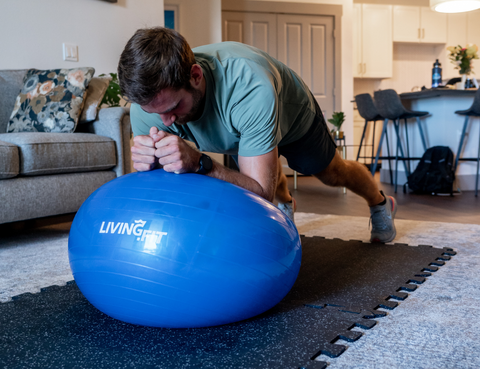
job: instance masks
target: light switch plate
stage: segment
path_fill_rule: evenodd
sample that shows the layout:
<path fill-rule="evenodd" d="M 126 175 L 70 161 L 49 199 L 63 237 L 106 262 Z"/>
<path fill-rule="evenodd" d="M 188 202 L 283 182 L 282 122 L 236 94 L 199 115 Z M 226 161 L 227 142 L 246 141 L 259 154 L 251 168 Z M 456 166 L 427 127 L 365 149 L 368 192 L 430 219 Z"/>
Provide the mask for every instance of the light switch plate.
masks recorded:
<path fill-rule="evenodd" d="M 63 60 L 68 61 L 78 62 L 78 46 L 74 44 L 68 43 L 63 43 Z"/>

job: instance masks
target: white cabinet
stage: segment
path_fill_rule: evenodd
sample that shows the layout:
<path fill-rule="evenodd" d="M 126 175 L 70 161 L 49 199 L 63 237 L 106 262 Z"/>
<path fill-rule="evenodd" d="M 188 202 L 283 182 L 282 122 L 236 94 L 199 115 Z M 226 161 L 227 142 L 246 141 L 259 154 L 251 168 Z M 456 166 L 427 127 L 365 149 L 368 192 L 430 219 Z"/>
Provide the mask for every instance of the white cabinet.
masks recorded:
<path fill-rule="evenodd" d="M 448 23 L 447 42 L 447 46 L 455 46 L 460 45 L 465 46 L 467 42 L 467 13 L 452 13 L 447 15 Z M 443 67 L 443 74 L 442 72 L 443 79 L 450 79 L 459 76 L 459 71 L 453 68 L 456 66 L 454 66 L 449 59 L 449 52 L 445 49 L 446 56 L 445 60 L 446 60 L 445 64 Z"/>
<path fill-rule="evenodd" d="M 391 78 L 393 73 L 393 51 L 392 28 L 392 6 L 388 5 L 366 4 L 354 4 L 354 50 L 353 71 L 354 77 L 369 78 Z"/>
<path fill-rule="evenodd" d="M 428 7 L 405 6 L 397 5 L 393 7 L 393 41 L 398 42 L 447 43 L 447 15 L 444 13 L 440 13 L 433 11 Z"/>
<path fill-rule="evenodd" d="M 421 21 L 422 37 L 421 42 L 430 43 L 446 43 L 447 39 L 447 14 L 437 12 L 432 10 L 428 7 L 421 7 Z"/>
<path fill-rule="evenodd" d="M 478 11 L 467 12 L 467 43 L 477 45 L 480 49 L 480 10 Z M 480 60 L 477 59 L 472 61 L 473 68 L 474 73 L 475 71 L 475 77 L 480 80 Z"/>
<path fill-rule="evenodd" d="M 420 8 L 413 6 L 393 6 L 393 42 L 418 42 L 421 36 L 420 25 Z"/>
<path fill-rule="evenodd" d="M 480 11 L 472 11 L 474 12 L 448 14 L 448 24 L 447 43 L 446 47 L 459 45 L 463 47 L 469 44 L 475 44 L 480 47 Z M 449 59 L 449 52 L 445 49 L 445 56 L 446 63 L 443 67 L 443 78 L 448 79 L 456 77 L 460 77 L 458 69 L 454 69 L 454 66 Z M 472 68 L 475 73 L 476 78 L 478 79 L 480 74 L 480 60 L 477 59 L 472 61 L 473 68 Z"/>
<path fill-rule="evenodd" d="M 362 77 L 363 67 L 362 50 L 363 46 L 362 31 L 362 4 L 354 4 L 353 30 L 353 77 Z"/>

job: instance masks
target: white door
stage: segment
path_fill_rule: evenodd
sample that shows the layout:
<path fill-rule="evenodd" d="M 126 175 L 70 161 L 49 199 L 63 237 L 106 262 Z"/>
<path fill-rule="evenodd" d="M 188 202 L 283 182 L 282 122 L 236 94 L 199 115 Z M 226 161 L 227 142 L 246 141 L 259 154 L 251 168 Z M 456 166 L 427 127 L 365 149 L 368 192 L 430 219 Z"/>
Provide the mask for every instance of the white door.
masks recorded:
<path fill-rule="evenodd" d="M 276 24 L 277 20 L 275 14 L 248 12 L 250 13 L 236 12 L 231 12 L 223 11 L 222 16 L 223 32 L 222 37 L 223 41 L 235 41 L 247 44 L 256 47 L 266 52 L 275 58 L 277 54 L 277 37 L 276 32 L 277 26 Z"/>
<path fill-rule="evenodd" d="M 325 116 L 330 118 L 335 109 L 334 51 L 334 30 L 333 17 L 325 16 L 288 15 L 278 14 L 277 19 L 277 44 L 278 54 L 276 58 L 299 74 L 308 86 L 322 109 Z"/>
<path fill-rule="evenodd" d="M 335 86 L 335 79 L 333 17 L 244 12 L 234 12 L 222 11 L 223 41 L 236 41 L 260 48 L 290 67 L 302 77 L 314 95 L 326 116 L 330 117 L 335 108 L 334 90 Z"/>

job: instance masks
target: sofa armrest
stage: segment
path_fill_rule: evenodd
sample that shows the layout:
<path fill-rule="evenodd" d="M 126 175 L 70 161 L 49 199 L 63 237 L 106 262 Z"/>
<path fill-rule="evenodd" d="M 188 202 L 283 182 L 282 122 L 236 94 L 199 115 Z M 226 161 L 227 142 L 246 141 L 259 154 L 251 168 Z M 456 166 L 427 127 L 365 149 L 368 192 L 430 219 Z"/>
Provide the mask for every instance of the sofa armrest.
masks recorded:
<path fill-rule="evenodd" d="M 99 110 L 96 120 L 92 124 L 92 129 L 95 134 L 111 138 L 116 142 L 117 165 L 114 169 L 116 173 L 117 177 L 131 172 L 131 161 L 130 140 L 131 136 L 130 113 L 129 108 L 116 107 L 111 108 L 103 108 Z"/>

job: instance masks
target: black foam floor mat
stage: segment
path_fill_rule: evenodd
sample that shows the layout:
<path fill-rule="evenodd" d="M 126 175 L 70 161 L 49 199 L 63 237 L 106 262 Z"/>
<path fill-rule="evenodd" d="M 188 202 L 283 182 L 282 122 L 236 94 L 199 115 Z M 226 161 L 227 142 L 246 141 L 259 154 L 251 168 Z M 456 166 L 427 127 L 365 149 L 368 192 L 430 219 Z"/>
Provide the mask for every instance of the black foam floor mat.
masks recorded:
<path fill-rule="evenodd" d="M 328 240 L 318 237 L 302 237 L 302 266 L 296 282 L 289 294 L 276 307 L 261 315 L 245 321 L 218 327 L 195 329 L 164 329 L 135 326 L 112 319 L 95 309 L 81 294 L 74 282 L 61 287 L 55 286 L 43 289 L 41 293 L 20 295 L 8 302 L 0 304 L 0 368 L 7 368 L 182 368 L 273 368 L 312 369 L 325 368 L 327 363 L 313 359 L 321 353 L 335 358 L 347 348 L 337 340 L 355 341 L 363 334 L 351 328 L 371 329 L 378 321 L 371 319 L 385 316 L 385 312 L 378 308 L 393 309 L 399 304 L 394 300 L 402 300 L 456 253 L 452 249 L 421 246 L 369 244 L 356 241 Z"/>

